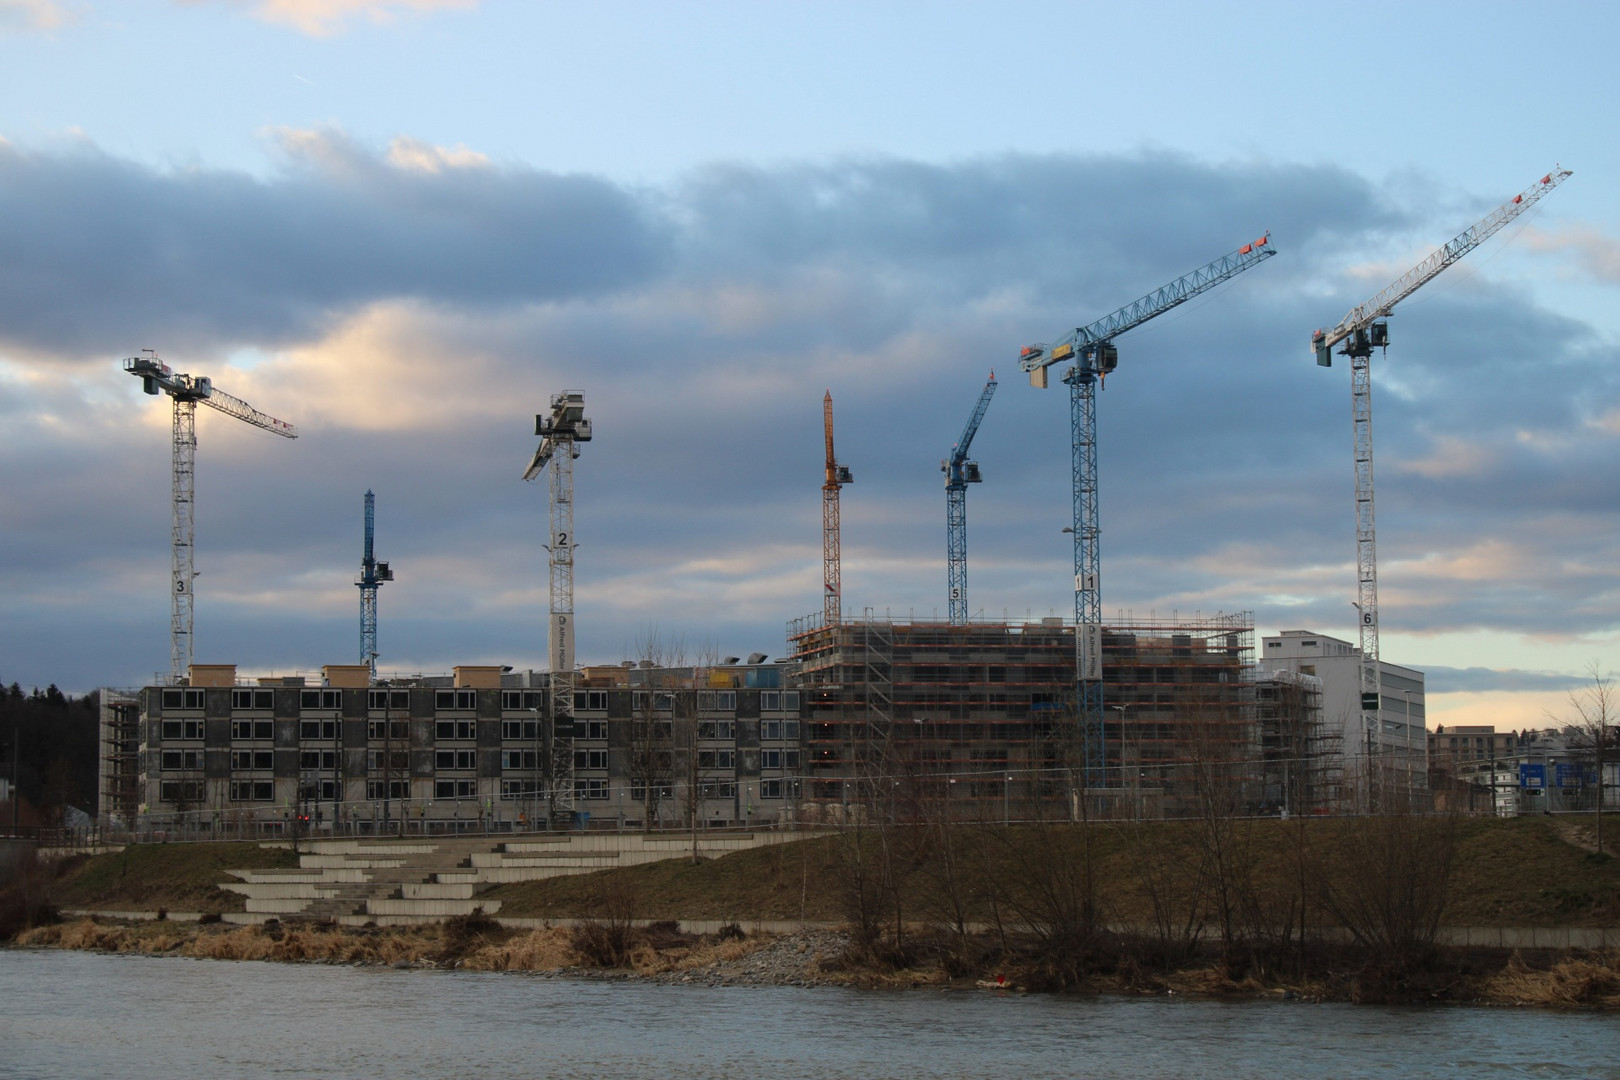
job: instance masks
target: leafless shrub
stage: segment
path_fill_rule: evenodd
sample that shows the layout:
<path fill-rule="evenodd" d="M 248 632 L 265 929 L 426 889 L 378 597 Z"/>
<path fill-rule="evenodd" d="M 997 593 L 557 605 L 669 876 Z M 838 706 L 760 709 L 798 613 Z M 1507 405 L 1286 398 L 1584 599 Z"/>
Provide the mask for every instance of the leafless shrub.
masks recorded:
<path fill-rule="evenodd" d="M 1063 989 L 1077 984 L 1095 962 L 1101 922 L 1097 888 L 1094 828 L 1088 824 L 1075 827 L 1041 823 L 997 832 L 1000 871 L 990 884 L 999 907 L 1007 912 L 1016 928 L 1033 939 L 1034 946 L 1022 981 L 1033 989 Z"/>
<path fill-rule="evenodd" d="M 1196 951 L 1204 928 L 1205 875 L 1201 871 L 1201 859 L 1195 836 L 1187 829 L 1158 823 L 1128 823 L 1122 828 L 1131 857 L 1130 866 L 1136 882 L 1148 902 L 1146 913 L 1154 952 L 1148 959 L 1164 965 L 1185 961 Z"/>
<path fill-rule="evenodd" d="M 1409 814 L 1387 814 L 1345 821 L 1330 844 L 1325 844 L 1320 865 L 1321 900 L 1326 910 L 1366 949 L 1372 969 L 1395 978 L 1414 970 L 1431 956 L 1447 904 L 1457 836 L 1456 818 L 1449 816 L 1426 817 Z"/>

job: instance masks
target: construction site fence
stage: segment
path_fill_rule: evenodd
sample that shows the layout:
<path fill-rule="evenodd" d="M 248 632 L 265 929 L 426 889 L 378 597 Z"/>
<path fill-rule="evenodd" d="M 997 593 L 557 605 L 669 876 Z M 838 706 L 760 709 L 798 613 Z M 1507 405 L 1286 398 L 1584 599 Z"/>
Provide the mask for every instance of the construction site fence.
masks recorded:
<path fill-rule="evenodd" d="M 1201 816 L 1216 806 L 1222 814 L 1247 817 L 1340 816 L 1387 812 L 1498 814 L 1591 812 L 1596 802 L 1596 787 L 1537 791 L 1479 786 L 1430 791 L 1420 758 L 1410 770 L 1376 761 L 1274 757 L 1175 763 L 1137 762 L 1107 767 L 1099 784 L 1086 785 L 1079 770 L 993 761 L 930 767 L 927 762 L 840 763 L 836 770 L 810 768 L 775 783 L 782 797 L 763 798 L 759 783 L 727 784 L 728 797 L 702 800 L 697 817 L 702 829 L 835 827 L 875 820 L 949 820 L 1012 823 L 1061 820 L 1157 820 Z M 615 779 L 605 800 L 576 801 L 573 809 L 487 798 L 264 804 L 145 812 L 131 819 L 108 818 L 94 831 L 96 842 L 207 840 L 262 840 L 552 833 L 575 831 L 648 831 L 643 806 Z M 657 805 L 652 830 L 689 830 L 691 807 L 677 784 Z"/>

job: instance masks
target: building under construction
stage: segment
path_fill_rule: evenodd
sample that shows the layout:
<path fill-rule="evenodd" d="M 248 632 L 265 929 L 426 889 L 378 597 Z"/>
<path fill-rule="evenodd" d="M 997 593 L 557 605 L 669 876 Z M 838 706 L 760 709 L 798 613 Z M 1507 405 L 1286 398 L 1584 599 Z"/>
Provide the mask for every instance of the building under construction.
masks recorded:
<path fill-rule="evenodd" d="M 1216 781 L 1246 808 L 1260 811 L 1267 801 L 1268 763 L 1256 697 L 1252 615 L 1244 613 L 1194 619 L 1116 620 L 1103 631 L 1105 783 L 1084 790 L 1077 758 L 1074 625 L 1058 618 L 1019 622 L 953 624 L 874 617 L 830 623 L 819 614 L 789 624 L 790 682 L 802 691 L 806 731 L 803 818 L 836 819 L 854 807 L 902 799 L 962 816 L 1174 816 L 1193 812 L 1198 796 Z"/>

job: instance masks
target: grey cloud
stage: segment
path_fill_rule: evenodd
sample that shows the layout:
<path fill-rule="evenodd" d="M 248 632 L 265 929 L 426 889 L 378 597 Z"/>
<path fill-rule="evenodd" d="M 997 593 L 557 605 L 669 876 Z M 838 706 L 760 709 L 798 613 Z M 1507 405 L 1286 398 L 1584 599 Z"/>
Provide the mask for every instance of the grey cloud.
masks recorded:
<path fill-rule="evenodd" d="M 114 352 L 152 343 L 171 349 L 285 343 L 315 335 L 338 314 L 378 299 L 406 297 L 473 306 L 566 300 L 623 289 L 647 278 L 667 257 L 667 239 L 634 197 L 604 180 L 512 168 L 476 167 L 431 172 L 394 168 L 331 133 L 320 138 L 320 154 L 268 180 L 208 169 L 156 171 L 89 150 L 39 154 L 0 144 L 0 306 L 0 336 L 38 350 Z"/>
<path fill-rule="evenodd" d="M 1425 670 L 1425 685 L 1428 693 L 1471 693 L 1497 691 L 1522 692 L 1572 691 L 1591 681 L 1589 676 L 1571 675 L 1515 669 L 1500 670 L 1477 667 L 1462 668 L 1430 667 Z"/>
<path fill-rule="evenodd" d="M 544 593 L 544 492 L 516 480 L 547 392 L 584 388 L 598 431 L 578 466 L 580 659 L 616 659 L 646 621 L 721 641 L 727 653 L 781 652 L 782 622 L 817 605 L 822 388 L 834 390 L 840 452 L 858 478 L 843 499 L 846 603 L 925 615 L 944 606 L 942 458 L 993 365 L 1004 382 L 973 448 L 987 479 L 969 495 L 971 602 L 988 613 L 1068 611 L 1069 440 L 1067 390 L 1032 391 L 1014 368 L 1018 346 L 1101 316 L 1270 226 L 1281 254 L 1226 287 L 1121 339 L 1122 364 L 1099 399 L 1105 610 L 1254 609 L 1264 625 L 1345 623 L 1354 588 L 1348 371 L 1311 363 L 1306 336 L 1367 297 L 1342 274 L 1354 250 L 1452 229 L 1344 169 L 1256 164 L 1213 166 L 1166 155 L 984 159 L 942 166 L 879 159 L 766 168 L 714 167 L 658 193 L 509 166 L 408 174 L 333 135 L 270 180 L 207 172 L 154 172 L 94 154 L 0 154 L 0 241 L 15 251 L 0 271 L 0 335 L 52 353 L 119 352 L 188 335 L 201 348 L 308 340 L 347 311 L 401 295 L 427 301 L 412 317 L 428 354 L 478 353 L 511 418 L 405 435 L 317 429 L 226 466 L 211 428 L 199 453 L 199 629 L 243 664 L 331 663 L 352 653 L 355 616 L 268 614 L 218 601 L 206 588 L 234 567 L 256 566 L 269 593 L 330 579 L 335 611 L 354 607 L 361 492 L 378 489 L 380 546 L 402 577 L 383 597 L 383 649 L 391 657 L 537 664 L 544 632 L 539 612 L 449 606 L 425 579 L 429 559 Z M 1409 630 L 1471 627 L 1572 632 L 1609 626 L 1620 555 L 1607 509 L 1620 495 L 1620 447 L 1578 425 L 1612 387 L 1613 357 L 1590 331 L 1505 290 L 1476 289 L 1404 310 L 1374 379 L 1407 379 L 1411 398 L 1378 385 L 1379 521 L 1389 627 Z M 31 507 L 6 521 L 7 575 L 40 575 L 64 552 L 108 579 L 152 577 L 151 601 L 93 598 L 0 630 L 0 648 L 65 686 L 130 680 L 48 646 L 90 622 L 117 630 L 104 655 L 139 675 L 166 656 L 167 444 L 146 431 L 139 466 L 99 467 L 67 428 L 39 428 L 36 446 L 0 448 L 0 468 L 17 477 L 42 458 L 61 462 L 12 487 Z M 672 570 L 689 559 L 733 560 L 781 544 L 801 548 L 810 588 L 767 619 L 733 610 Z M 1486 535 L 1545 547 L 1547 558 L 1508 582 L 1460 582 L 1408 567 L 1426 552 L 1458 552 Z M 1501 459 L 1486 476 L 1425 478 L 1399 469 L 1442 438 L 1492 436 Z M 599 596 L 650 570 L 697 595 L 698 610 L 664 610 L 652 599 L 609 612 Z M 1266 605 L 1343 563 L 1338 592 Z M 1516 426 L 1568 437 L 1556 452 L 1519 445 Z M 750 295 L 744 319 L 723 312 L 730 292 Z M 1215 555 L 1230 546 L 1254 565 L 1223 568 Z"/>

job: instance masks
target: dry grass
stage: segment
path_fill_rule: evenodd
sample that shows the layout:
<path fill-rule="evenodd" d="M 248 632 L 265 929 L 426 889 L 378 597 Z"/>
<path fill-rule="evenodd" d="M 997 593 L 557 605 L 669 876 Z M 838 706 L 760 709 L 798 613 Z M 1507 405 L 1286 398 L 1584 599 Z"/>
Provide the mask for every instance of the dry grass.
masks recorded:
<path fill-rule="evenodd" d="M 571 932 L 565 928 L 551 927 L 531 931 L 498 943 L 487 944 L 463 959 L 461 966 L 469 969 L 492 971 L 525 970 L 534 971 L 555 970 L 578 965 L 579 959 L 572 946 Z"/>
<path fill-rule="evenodd" d="M 1608 1010 L 1620 1008 L 1620 949 L 1606 956 L 1598 954 L 1560 959 L 1545 968 L 1532 968 L 1519 953 L 1513 954 L 1505 968 L 1498 973 L 1483 980 L 1483 991 L 1488 998 L 1497 1002 L 1572 1008 L 1594 1008 Z"/>

